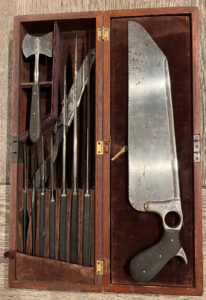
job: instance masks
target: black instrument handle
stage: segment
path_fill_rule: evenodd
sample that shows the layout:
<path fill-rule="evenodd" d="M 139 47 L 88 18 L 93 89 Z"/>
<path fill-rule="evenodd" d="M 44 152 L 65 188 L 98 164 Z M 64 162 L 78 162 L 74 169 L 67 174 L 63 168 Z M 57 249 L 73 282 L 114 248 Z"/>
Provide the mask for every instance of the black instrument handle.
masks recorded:
<path fill-rule="evenodd" d="M 50 202 L 50 207 L 49 224 L 49 256 L 50 258 L 55 259 L 55 250 L 56 232 L 56 203 L 54 199 L 53 198 Z M 60 232 L 61 234 L 61 231 Z"/>
<path fill-rule="evenodd" d="M 131 261 L 129 266 L 131 275 L 134 280 L 139 282 L 144 281 L 148 281 L 155 277 L 170 259 L 176 256 L 181 247 L 179 239 L 179 234 L 180 230 L 170 229 L 166 229 L 162 238 L 158 243 L 136 255 Z"/>
<path fill-rule="evenodd" d="M 30 114 L 30 133 L 29 131 L 30 138 L 33 143 L 35 143 L 39 140 L 41 128 L 41 122 L 40 103 L 40 92 L 39 85 L 38 81 L 37 83 L 34 82 L 32 89 L 31 109 Z"/>
<path fill-rule="evenodd" d="M 82 249 L 82 264 L 86 266 L 91 266 L 91 195 L 89 194 L 85 194 L 84 197 L 83 217 L 83 230 Z"/>
<path fill-rule="evenodd" d="M 27 191 L 24 191 L 24 195 L 23 210 L 23 253 L 26 253 L 26 249 L 27 237 L 28 228 L 29 220 L 27 208 Z"/>
<path fill-rule="evenodd" d="M 36 199 L 36 195 L 34 187 L 33 186 L 32 197 L 32 255 L 35 256 L 36 252 L 36 226 L 37 214 Z"/>
<path fill-rule="evenodd" d="M 73 193 L 72 195 L 71 202 L 71 211 L 70 230 L 70 263 L 72 263 L 77 264 L 78 262 L 78 195 L 77 193 Z"/>
<path fill-rule="evenodd" d="M 60 200 L 60 227 L 59 244 L 59 259 L 63 261 L 66 261 L 66 254 L 67 246 L 66 248 L 67 238 L 67 196 L 66 194 L 62 194 Z"/>
<path fill-rule="evenodd" d="M 39 238 L 39 255 L 40 257 L 44 257 L 45 240 L 45 194 L 43 191 L 40 196 L 40 221 Z"/>

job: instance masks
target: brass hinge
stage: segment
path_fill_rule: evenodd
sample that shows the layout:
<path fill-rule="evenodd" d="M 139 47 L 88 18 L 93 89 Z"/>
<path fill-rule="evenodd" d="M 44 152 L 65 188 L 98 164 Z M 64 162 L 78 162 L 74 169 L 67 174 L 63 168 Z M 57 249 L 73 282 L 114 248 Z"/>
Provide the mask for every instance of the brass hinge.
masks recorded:
<path fill-rule="evenodd" d="M 108 41 L 109 39 L 109 28 L 103 27 L 99 27 L 97 30 L 97 37 L 98 41 Z"/>
<path fill-rule="evenodd" d="M 96 151 L 97 155 L 101 155 L 108 154 L 109 152 L 109 141 L 97 141 Z"/>
<path fill-rule="evenodd" d="M 96 263 L 96 274 L 102 276 L 103 276 L 104 268 L 104 264 L 102 260 L 97 260 Z"/>
<path fill-rule="evenodd" d="M 201 162 L 201 157 L 200 150 L 201 146 L 200 139 L 200 134 L 195 134 L 194 137 L 194 163 L 198 163 Z"/>

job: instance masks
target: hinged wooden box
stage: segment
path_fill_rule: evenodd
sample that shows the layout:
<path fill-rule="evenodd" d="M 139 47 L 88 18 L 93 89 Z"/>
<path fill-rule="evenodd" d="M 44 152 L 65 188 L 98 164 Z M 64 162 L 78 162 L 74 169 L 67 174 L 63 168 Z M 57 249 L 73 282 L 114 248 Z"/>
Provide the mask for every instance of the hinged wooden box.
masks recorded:
<path fill-rule="evenodd" d="M 12 147 L 10 217 L 10 242 L 8 254 L 9 260 L 9 287 L 20 288 L 53 289 L 98 292 L 104 291 L 111 292 L 198 295 L 202 294 L 202 247 L 201 202 L 200 122 L 199 49 L 199 34 L 198 9 L 193 7 L 144 9 L 115 11 L 16 16 L 14 22 L 13 61 L 12 126 Z M 181 198 L 184 221 L 179 238 L 187 256 L 188 264 L 174 256 L 153 279 L 147 282 L 136 282 L 129 276 L 128 263 L 135 254 L 156 243 L 162 235 L 162 224 L 157 214 L 136 211 L 128 202 L 128 162 L 127 155 L 128 131 L 128 20 L 139 22 L 148 32 L 165 55 L 169 64 L 179 173 Z M 26 59 L 22 52 L 22 42 L 26 34 L 42 35 L 53 31 L 53 57 L 40 57 L 39 72 L 41 119 L 41 131 L 44 136 L 45 158 L 50 154 L 50 140 L 51 132 L 59 116 L 64 98 L 64 65 L 67 65 L 68 81 L 67 94 L 71 88 L 74 77 L 74 56 L 75 36 L 78 35 L 78 70 L 82 64 L 89 50 L 95 48 L 95 60 L 91 69 L 91 159 L 90 180 L 91 202 L 91 265 L 87 266 L 83 264 L 82 256 L 83 216 L 84 204 L 86 161 L 84 154 L 86 150 L 86 112 L 87 94 L 83 91 L 81 102 L 78 109 L 78 153 L 79 157 L 78 178 L 78 194 L 79 198 L 78 219 L 78 262 L 74 264 L 70 262 L 70 230 L 71 198 L 73 186 L 72 174 L 73 170 L 72 163 L 73 157 L 72 146 L 73 130 L 69 129 L 67 140 L 67 241 L 67 251 L 65 261 L 59 260 L 60 212 L 60 201 L 62 186 L 62 169 L 61 146 L 54 166 L 56 211 L 56 243 L 54 259 L 49 256 L 49 221 L 51 190 L 51 178 L 45 185 L 45 244 L 44 255 L 40 258 L 39 241 L 39 226 L 41 185 L 36 190 L 36 245 L 32 245 L 32 228 L 31 224 L 32 212 L 32 173 L 34 169 L 33 158 L 37 151 L 37 165 L 42 165 L 41 139 L 33 146 L 29 140 L 29 115 L 33 82 L 34 59 Z M 30 150 L 31 162 L 29 162 L 27 204 L 29 222 L 26 250 L 23 254 L 22 238 L 23 197 L 24 187 L 24 163 L 23 146 L 25 142 Z M 88 32 L 90 32 L 90 44 L 88 47 Z"/>

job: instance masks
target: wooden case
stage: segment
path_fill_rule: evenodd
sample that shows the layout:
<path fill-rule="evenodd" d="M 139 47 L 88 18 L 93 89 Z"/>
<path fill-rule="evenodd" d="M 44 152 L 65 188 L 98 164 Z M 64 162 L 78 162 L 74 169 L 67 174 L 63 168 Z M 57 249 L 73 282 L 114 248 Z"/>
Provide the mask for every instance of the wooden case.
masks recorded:
<path fill-rule="evenodd" d="M 194 162 L 194 135 L 200 135 L 201 114 L 200 108 L 199 63 L 199 35 L 198 8 L 192 7 L 144 9 L 114 11 L 18 16 L 14 18 L 13 62 L 12 111 L 12 160 L 10 172 L 11 187 L 10 210 L 10 239 L 9 250 L 6 254 L 9 258 L 9 286 L 15 288 L 51 289 L 99 292 L 103 291 L 110 292 L 165 294 L 202 295 L 202 241 L 201 208 L 201 162 Z M 81 265 L 81 241 L 79 248 L 79 265 L 58 261 L 58 249 L 56 249 L 56 260 L 49 259 L 47 247 L 45 257 L 31 256 L 30 245 L 27 254 L 22 254 L 21 241 L 22 195 L 23 187 L 23 167 L 20 143 L 28 138 L 26 110 L 30 100 L 31 79 L 29 73 L 29 68 L 22 54 L 21 45 L 25 33 L 43 34 L 52 30 L 54 32 L 53 57 L 40 68 L 40 85 L 43 91 L 43 99 L 50 110 L 43 104 L 42 131 L 46 133 L 57 120 L 63 91 L 63 77 L 62 73 L 66 52 L 70 48 L 70 33 L 91 30 L 95 33 L 93 43 L 96 53 L 94 84 L 95 88 L 94 106 L 95 124 L 93 158 L 94 178 L 92 195 L 93 251 L 92 266 L 88 267 Z M 188 266 L 174 257 L 152 281 L 144 283 L 135 283 L 128 274 L 128 262 L 137 252 L 152 245 L 160 238 L 162 225 L 158 216 L 154 214 L 137 212 L 129 205 L 128 196 L 127 153 L 122 154 L 114 161 L 110 160 L 127 142 L 127 22 L 132 19 L 141 23 L 165 54 L 168 60 L 170 71 L 178 161 L 179 163 L 180 184 L 184 221 L 180 239 L 188 257 Z M 84 184 L 80 190 L 79 227 L 81 229 L 82 204 Z M 102 141 L 103 153 L 99 154 L 97 150 L 98 141 Z M 48 203 L 51 190 L 46 189 L 46 198 Z M 61 191 L 57 190 L 57 201 Z M 40 206 L 37 199 L 37 213 Z M 39 200 L 40 191 L 36 191 Z M 72 189 L 68 189 L 68 197 Z"/>

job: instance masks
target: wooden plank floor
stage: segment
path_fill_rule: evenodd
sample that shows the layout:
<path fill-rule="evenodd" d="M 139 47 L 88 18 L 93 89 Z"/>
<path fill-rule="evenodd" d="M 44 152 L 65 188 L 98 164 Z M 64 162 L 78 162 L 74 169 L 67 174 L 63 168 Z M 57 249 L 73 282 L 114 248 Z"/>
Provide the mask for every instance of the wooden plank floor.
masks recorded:
<path fill-rule="evenodd" d="M 1 15 L 0 22 L 0 44 L 1 48 L 0 63 L 0 130 L 0 140 L 1 144 L 0 151 L 0 299 L 4 300 L 9 299 L 21 300 L 44 299 L 89 299 L 110 299 L 115 300 L 123 298 L 126 299 L 137 299 L 141 300 L 152 299 L 179 299 L 183 300 L 190 299 L 206 299 L 206 288 L 203 297 L 171 296 L 146 295 L 104 294 L 81 293 L 27 290 L 22 290 L 8 289 L 8 263 L 2 254 L 8 249 L 9 215 L 9 161 L 8 154 L 10 150 L 10 114 L 11 92 L 11 66 L 12 62 L 11 57 L 13 26 L 13 19 L 14 15 L 42 13 L 82 11 L 120 9 L 132 9 L 144 7 L 190 6 L 199 6 L 200 10 L 200 25 L 201 41 L 200 46 L 201 64 L 201 79 L 202 113 L 202 131 L 203 135 L 202 146 L 203 186 L 206 186 L 206 170 L 205 141 L 206 137 L 205 133 L 205 111 L 206 71 L 206 40 L 205 36 L 206 28 L 206 0 L 116 0 L 57 0 L 53 1 L 47 0 L 8 0 L 6 1 L 0 0 L 0 11 Z M 204 244 L 204 254 L 206 254 L 206 190 L 203 189 L 203 222 Z M 206 279 L 204 275 L 204 285 L 206 286 Z M 204 260 L 204 270 L 206 265 Z"/>

